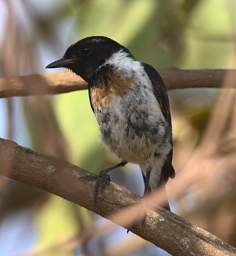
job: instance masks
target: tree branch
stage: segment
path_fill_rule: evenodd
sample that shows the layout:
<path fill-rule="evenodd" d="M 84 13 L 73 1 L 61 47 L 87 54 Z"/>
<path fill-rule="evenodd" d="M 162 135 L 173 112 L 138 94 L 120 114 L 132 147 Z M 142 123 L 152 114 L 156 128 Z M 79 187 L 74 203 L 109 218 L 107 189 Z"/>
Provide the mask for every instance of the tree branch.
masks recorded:
<path fill-rule="evenodd" d="M 133 205 L 140 198 L 126 189 L 113 183 L 106 187 L 102 196 L 99 200 L 96 209 L 93 203 L 93 197 L 95 181 L 87 178 L 90 173 L 80 168 L 52 157 L 37 153 L 18 145 L 12 141 L 0 139 L 0 143 L 1 175 L 39 188 L 62 197 L 97 213 L 105 217 L 109 217 L 113 213 L 118 211 L 127 206 Z M 232 255 L 236 255 L 236 249 L 209 233 L 191 224 L 174 214 L 161 209 L 156 212 L 152 211 L 148 211 L 145 217 L 145 222 L 132 225 L 131 230 L 138 235 L 143 238 L 166 250 L 173 255 L 193 256 L 204 255 L 209 256 Z"/>
<path fill-rule="evenodd" d="M 3 98 L 17 96 L 40 95 L 51 94 L 56 94 L 86 89 L 87 85 L 85 81 L 71 72 L 59 72 L 48 74 L 40 75 L 34 74 L 36 75 L 21 76 L 1 78 L 0 81 L 0 98 Z M 223 85 L 223 80 L 226 74 L 230 73 L 232 77 L 236 77 L 236 70 L 190 70 L 168 69 L 159 71 L 168 89 L 200 88 L 202 87 L 215 88 L 221 88 Z M 230 82 L 229 80 L 228 88 L 235 88 L 234 78 Z"/>

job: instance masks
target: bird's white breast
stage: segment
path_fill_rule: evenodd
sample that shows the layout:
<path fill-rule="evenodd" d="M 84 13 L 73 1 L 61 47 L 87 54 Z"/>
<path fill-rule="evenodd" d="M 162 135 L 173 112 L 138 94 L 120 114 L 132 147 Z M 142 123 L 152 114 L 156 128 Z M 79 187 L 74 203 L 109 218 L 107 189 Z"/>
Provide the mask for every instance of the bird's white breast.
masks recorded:
<path fill-rule="evenodd" d="M 95 114 L 101 130 L 103 140 L 111 149 L 115 153 L 121 158 L 131 162 L 142 164 L 154 154 L 166 147 L 166 142 L 169 138 L 166 129 L 167 125 L 157 100 L 154 95 L 152 85 L 141 63 L 135 61 L 121 53 L 115 53 L 117 54 L 107 61 L 107 62 L 115 66 L 118 73 L 122 72 L 123 79 L 130 79 L 132 76 L 132 84 L 126 94 L 120 96 L 118 95 L 114 95 L 108 100 L 106 105 L 101 108 L 98 106 L 94 108 Z"/>

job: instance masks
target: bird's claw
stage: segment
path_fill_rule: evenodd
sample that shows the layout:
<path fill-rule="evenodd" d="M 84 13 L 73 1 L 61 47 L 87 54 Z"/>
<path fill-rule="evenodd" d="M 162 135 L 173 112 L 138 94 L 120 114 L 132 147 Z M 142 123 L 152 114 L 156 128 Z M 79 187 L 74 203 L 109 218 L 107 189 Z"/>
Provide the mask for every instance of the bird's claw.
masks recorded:
<path fill-rule="evenodd" d="M 106 170 L 102 170 L 98 175 L 96 181 L 94 195 L 94 203 L 95 207 L 99 196 L 100 195 L 101 195 L 104 189 L 107 185 L 109 185 L 111 180 L 109 175 L 108 175 Z"/>

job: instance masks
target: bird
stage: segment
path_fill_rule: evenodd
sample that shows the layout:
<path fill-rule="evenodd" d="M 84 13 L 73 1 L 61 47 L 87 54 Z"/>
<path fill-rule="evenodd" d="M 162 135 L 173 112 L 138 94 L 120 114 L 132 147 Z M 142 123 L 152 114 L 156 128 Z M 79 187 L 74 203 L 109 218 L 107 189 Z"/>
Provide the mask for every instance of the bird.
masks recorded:
<path fill-rule="evenodd" d="M 82 39 L 70 46 L 66 51 L 63 57 L 49 64 L 46 68 L 67 68 L 84 79 L 88 84 L 88 92 L 91 107 L 97 120 L 103 141 L 108 147 L 121 161 L 117 164 L 101 171 L 97 177 L 95 189 L 95 205 L 98 196 L 110 181 L 109 172 L 128 163 L 133 163 L 140 166 L 144 183 L 144 195 L 161 186 L 166 184 L 169 178 L 174 178 L 175 172 L 172 162 L 173 153 L 172 130 L 172 125 L 169 101 L 165 85 L 158 71 L 150 65 L 137 60 L 127 48 L 111 38 L 103 36 L 91 36 Z M 170 210 L 168 200 L 165 209 Z"/>

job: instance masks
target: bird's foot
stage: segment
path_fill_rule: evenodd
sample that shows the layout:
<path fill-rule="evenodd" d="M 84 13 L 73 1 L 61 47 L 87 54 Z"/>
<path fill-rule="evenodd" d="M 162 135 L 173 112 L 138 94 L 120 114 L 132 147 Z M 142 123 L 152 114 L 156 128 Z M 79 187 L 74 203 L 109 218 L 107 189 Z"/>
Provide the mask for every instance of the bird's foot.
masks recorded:
<path fill-rule="evenodd" d="M 109 175 L 107 174 L 108 170 L 109 169 L 105 169 L 105 170 L 100 171 L 98 175 L 87 175 L 80 178 L 84 180 L 94 182 L 95 180 L 95 186 L 93 198 L 94 204 L 94 206 L 96 206 L 98 199 L 98 198 L 102 193 L 105 187 L 105 186 L 109 185 L 111 180 Z"/>
<path fill-rule="evenodd" d="M 100 171 L 98 175 L 87 175 L 81 178 L 85 179 L 89 181 L 93 181 L 96 180 L 93 199 L 94 203 L 95 208 L 96 206 L 99 195 L 101 195 L 105 187 L 105 186 L 109 185 L 111 180 L 109 175 L 107 174 L 111 171 L 119 167 L 125 166 L 127 163 L 127 161 L 123 160 L 122 161 L 115 165 L 107 168 L 101 171 Z"/>
<path fill-rule="evenodd" d="M 94 197 L 94 205 L 96 206 L 99 195 L 101 195 L 104 189 L 107 185 L 109 185 L 111 180 L 109 175 L 106 173 L 108 173 L 108 169 L 107 169 L 100 171 L 100 172 L 97 177 L 95 186 Z"/>
<path fill-rule="evenodd" d="M 94 197 L 94 204 L 96 207 L 97 200 L 99 196 L 100 195 L 101 195 L 105 187 L 105 186 L 109 185 L 111 180 L 110 181 L 110 176 L 107 174 L 111 171 L 119 167 L 125 166 L 127 163 L 127 161 L 123 160 L 122 161 L 115 165 L 107 168 L 101 171 L 97 177 L 95 186 Z"/>

